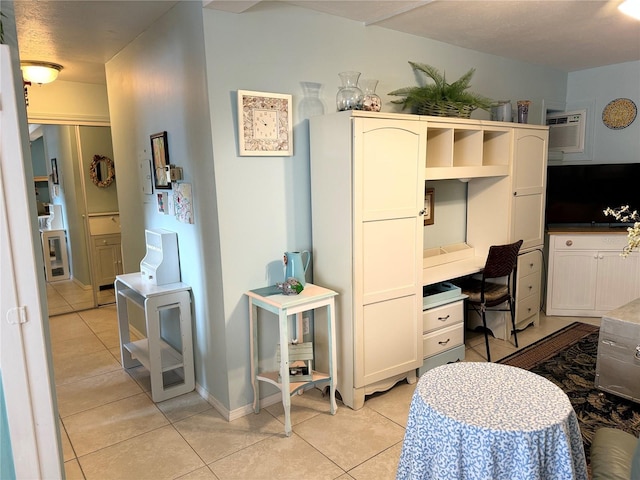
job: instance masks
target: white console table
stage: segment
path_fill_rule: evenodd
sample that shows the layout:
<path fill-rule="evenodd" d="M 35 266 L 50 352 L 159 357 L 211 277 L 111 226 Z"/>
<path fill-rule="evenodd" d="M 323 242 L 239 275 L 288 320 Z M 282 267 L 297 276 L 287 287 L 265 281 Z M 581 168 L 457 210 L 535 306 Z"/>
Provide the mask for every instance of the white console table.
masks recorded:
<path fill-rule="evenodd" d="M 162 285 L 156 285 L 144 280 L 139 272 L 116 276 L 115 285 L 121 352 L 121 356 L 123 368 L 132 368 L 141 364 L 149 370 L 150 375 L 152 399 L 156 403 L 194 390 L 195 386 L 191 321 L 191 287 L 181 282 Z M 128 307 L 131 303 L 144 310 L 147 338 L 131 342 L 130 337 Z M 181 347 L 175 348 L 163 339 L 161 331 L 161 318 L 164 314 L 169 318 L 179 317 L 180 339 Z M 162 375 L 170 371 L 183 378 L 181 382 L 166 384 Z"/>
<path fill-rule="evenodd" d="M 263 381 L 273 384 L 281 391 L 285 417 L 285 433 L 288 437 L 292 432 L 290 414 L 291 395 L 307 386 L 329 381 L 330 391 L 330 408 L 331 414 L 335 414 L 337 407 L 335 396 L 336 373 L 335 328 L 335 300 L 336 292 L 307 282 L 301 294 L 288 296 L 278 292 L 277 287 L 269 287 L 248 291 L 250 319 L 251 380 L 254 393 L 254 410 L 257 414 L 260 408 L 259 387 L 259 381 Z M 287 319 L 289 315 L 297 315 L 299 331 L 302 323 L 300 316 L 303 312 L 313 310 L 323 307 L 327 309 L 329 364 L 329 373 L 312 372 L 311 380 L 299 381 L 290 381 L 289 358 L 289 348 L 280 348 L 280 360 L 279 371 L 269 372 L 258 372 L 258 329 L 256 324 L 258 316 L 258 307 L 278 315 L 279 334 L 280 344 L 288 346 L 290 342 Z"/>

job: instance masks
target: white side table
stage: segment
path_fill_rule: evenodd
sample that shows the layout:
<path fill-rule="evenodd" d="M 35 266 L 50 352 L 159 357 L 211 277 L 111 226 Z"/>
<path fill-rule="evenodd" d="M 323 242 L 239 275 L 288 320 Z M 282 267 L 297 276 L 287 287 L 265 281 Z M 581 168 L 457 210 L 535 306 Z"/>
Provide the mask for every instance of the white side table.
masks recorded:
<path fill-rule="evenodd" d="M 140 272 L 116 276 L 115 285 L 122 363 L 124 368 L 131 368 L 143 364 L 150 373 L 152 399 L 155 403 L 195 390 L 195 383 L 191 321 L 191 287 L 184 283 L 180 282 L 157 286 L 143 280 Z M 131 342 L 129 330 L 128 304 L 133 304 L 144 310 L 148 338 Z M 171 310 L 176 310 L 179 321 L 181 346 L 177 350 L 162 338 L 160 325 L 161 315 L 175 315 Z M 182 378 L 182 382 L 165 385 L 163 373 L 172 371 Z"/>
<path fill-rule="evenodd" d="M 290 436 L 292 430 L 290 415 L 291 395 L 311 384 L 329 382 L 330 390 L 330 412 L 334 415 L 338 408 L 335 400 L 336 370 L 335 329 L 335 300 L 336 292 L 313 284 L 307 283 L 303 290 L 300 294 L 287 296 L 277 292 L 276 287 L 270 287 L 248 291 L 250 316 L 250 339 L 252 383 L 254 394 L 254 410 L 257 414 L 260 408 L 259 381 L 263 381 L 273 384 L 281 391 L 285 417 L 285 435 Z M 287 317 L 294 314 L 298 316 L 298 325 L 301 324 L 301 313 L 323 307 L 327 307 L 329 362 L 329 373 L 324 373 L 313 371 L 311 381 L 291 382 L 289 374 L 289 352 L 287 346 L 291 343 L 289 335 Z M 278 315 L 279 323 L 280 359 L 280 370 L 273 372 L 258 372 L 258 335 L 256 322 L 258 317 L 258 307 Z"/>
<path fill-rule="evenodd" d="M 66 230 L 41 230 L 41 237 L 45 269 L 46 281 L 51 282 L 62 280 L 66 280 L 70 278 L 68 254 L 67 251 L 66 234 Z"/>

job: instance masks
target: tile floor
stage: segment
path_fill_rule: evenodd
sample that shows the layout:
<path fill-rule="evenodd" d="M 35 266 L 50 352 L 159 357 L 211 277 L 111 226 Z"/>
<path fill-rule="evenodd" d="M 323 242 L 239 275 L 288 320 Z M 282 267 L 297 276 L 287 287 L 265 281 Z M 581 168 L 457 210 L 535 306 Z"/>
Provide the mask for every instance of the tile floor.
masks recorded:
<path fill-rule="evenodd" d="M 151 401 L 149 377 L 143 366 L 125 372 L 120 365 L 115 305 L 50 317 L 50 326 L 65 470 L 68 479 L 192 479 L 245 480 L 271 478 L 284 479 L 393 479 L 401 449 L 405 425 L 414 386 L 402 382 L 387 392 L 368 397 L 362 410 L 354 411 L 340 404 L 336 416 L 329 415 L 328 400 L 315 388 L 292 398 L 293 435 L 287 439 L 283 432 L 283 410 L 280 404 L 265 407 L 258 415 L 251 414 L 229 423 L 195 392 L 156 404 Z M 539 326 L 528 328 L 518 335 L 522 347 L 576 320 L 592 323 L 600 320 L 543 316 Z M 475 332 L 467 332 L 466 361 L 485 361 L 484 336 Z M 517 350 L 509 343 L 491 338 L 492 355 L 497 360 Z"/>
<path fill-rule="evenodd" d="M 90 286 L 82 286 L 72 280 L 61 280 L 63 281 L 47 282 L 46 286 L 49 310 L 50 315 L 57 315 L 94 308 L 93 292 Z M 115 298 L 114 289 L 106 289 L 100 291 L 98 300 L 100 305 L 115 303 Z"/>

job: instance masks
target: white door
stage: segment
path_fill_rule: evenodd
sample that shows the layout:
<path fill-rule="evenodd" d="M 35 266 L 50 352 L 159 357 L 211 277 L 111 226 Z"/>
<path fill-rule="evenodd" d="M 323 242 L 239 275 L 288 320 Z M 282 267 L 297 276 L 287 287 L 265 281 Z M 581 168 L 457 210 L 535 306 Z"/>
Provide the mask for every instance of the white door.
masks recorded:
<path fill-rule="evenodd" d="M 545 131 L 516 129 L 514 134 L 513 195 L 514 200 L 513 207 L 511 229 L 511 241 L 523 240 L 522 250 L 543 245 L 546 172 L 547 158 L 547 139 L 549 134 Z"/>
<path fill-rule="evenodd" d="M 419 213 L 424 207 L 424 177 L 426 146 L 426 124 L 413 121 L 389 121 L 378 119 L 355 119 L 354 124 L 354 266 L 356 357 L 355 386 L 359 387 L 416 369 L 422 362 L 421 316 L 423 218 Z"/>
<path fill-rule="evenodd" d="M 551 310 L 591 310 L 595 309 L 596 289 L 596 283 L 598 268 L 597 252 L 586 250 L 582 251 L 555 251 L 553 258 L 553 272 L 552 281 L 549 285 L 551 293 Z"/>
<path fill-rule="evenodd" d="M 598 253 L 598 273 L 596 302 L 595 309 L 603 311 L 610 311 L 626 304 L 640 296 L 640 255 L 636 251 L 627 257 L 622 257 L 618 251 L 602 251 Z"/>
<path fill-rule="evenodd" d="M 55 479 L 63 477 L 58 421 L 50 359 L 46 303 L 42 257 L 35 247 L 40 244 L 28 140 L 27 123 L 16 47 L 0 44 L 0 282 L 0 368 L 8 422 L 9 442 L 6 442 L 6 432 L 2 432 L 2 448 L 7 450 L 10 443 L 16 479 Z M 31 191 L 27 190 L 27 185 L 31 185 Z"/>

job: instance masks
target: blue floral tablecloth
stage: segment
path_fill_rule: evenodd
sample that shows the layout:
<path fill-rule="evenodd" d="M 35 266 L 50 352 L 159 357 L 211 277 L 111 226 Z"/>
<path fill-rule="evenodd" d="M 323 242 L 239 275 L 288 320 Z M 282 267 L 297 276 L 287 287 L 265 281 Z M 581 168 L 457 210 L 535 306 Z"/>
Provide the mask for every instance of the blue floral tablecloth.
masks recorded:
<path fill-rule="evenodd" d="M 587 479 L 587 468 L 583 444 L 576 415 L 566 394 L 547 379 L 520 368 L 492 363 L 461 362 L 441 366 L 428 371 L 419 380 L 411 404 L 397 475 L 398 480 L 412 479 L 535 480 Z"/>

